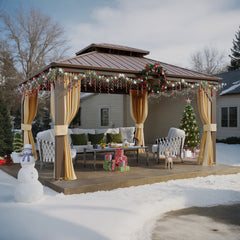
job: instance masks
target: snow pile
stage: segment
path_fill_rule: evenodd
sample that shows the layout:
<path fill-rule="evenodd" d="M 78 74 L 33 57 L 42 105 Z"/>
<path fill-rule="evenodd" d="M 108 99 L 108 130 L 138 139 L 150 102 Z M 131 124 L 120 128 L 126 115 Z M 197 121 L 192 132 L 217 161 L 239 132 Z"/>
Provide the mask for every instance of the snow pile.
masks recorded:
<path fill-rule="evenodd" d="M 217 143 L 216 146 L 216 155 L 217 163 L 230 165 L 239 166 L 240 166 L 240 144 L 233 144 L 233 145 L 221 143 Z"/>
<path fill-rule="evenodd" d="M 171 210 L 175 210 L 193 206 L 212 206 L 222 204 L 231 204 L 240 203 L 240 174 L 217 176 L 200 177 L 192 179 L 185 179 L 127 188 L 83 194 L 73 195 L 65 195 L 56 193 L 48 188 L 44 187 L 44 198 L 37 202 L 31 204 L 21 203 L 15 203 L 13 196 L 13 192 L 17 181 L 0 170 L 0 211 L 1 215 L 0 234 L 0 238 L 5 240 L 12 239 L 26 240 L 55 239 L 67 239 L 71 240 L 84 239 L 112 240 L 147 239 L 151 239 L 151 232 L 157 219 L 165 213 Z M 232 145 L 221 146 L 217 144 L 218 151 L 224 147 L 230 156 L 226 159 L 233 159 L 240 146 Z M 226 158 L 220 154 L 224 162 Z"/>

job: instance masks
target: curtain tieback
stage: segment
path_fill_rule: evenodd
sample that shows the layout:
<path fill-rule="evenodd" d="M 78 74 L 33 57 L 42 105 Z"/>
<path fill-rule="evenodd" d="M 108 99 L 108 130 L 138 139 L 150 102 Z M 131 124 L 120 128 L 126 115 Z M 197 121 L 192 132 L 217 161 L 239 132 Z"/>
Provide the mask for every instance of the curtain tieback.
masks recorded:
<path fill-rule="evenodd" d="M 32 129 L 32 125 L 30 124 L 21 124 L 21 129 L 25 131 L 30 131 Z"/>
<path fill-rule="evenodd" d="M 216 124 L 205 124 L 204 127 L 204 131 L 216 132 L 214 131 L 218 130 L 215 128 L 217 128 Z"/>
<path fill-rule="evenodd" d="M 137 127 L 135 128 L 143 128 L 143 123 L 138 124 L 134 125 Z"/>
<path fill-rule="evenodd" d="M 64 136 L 68 134 L 68 125 L 55 125 L 54 128 L 54 135 L 57 136 Z"/>

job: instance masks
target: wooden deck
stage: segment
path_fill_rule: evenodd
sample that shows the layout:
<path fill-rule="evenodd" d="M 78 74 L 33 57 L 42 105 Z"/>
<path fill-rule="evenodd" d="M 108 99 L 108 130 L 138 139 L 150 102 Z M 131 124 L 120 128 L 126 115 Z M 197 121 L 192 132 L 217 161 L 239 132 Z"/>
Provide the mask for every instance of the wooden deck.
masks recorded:
<path fill-rule="evenodd" d="M 75 164 L 75 172 L 77 176 L 77 180 L 71 181 L 56 181 L 53 177 L 53 164 L 49 164 L 39 171 L 39 165 L 35 165 L 39 172 L 39 179 L 41 183 L 53 189 L 58 192 L 62 192 L 65 194 L 75 194 L 99 191 L 104 190 L 111 190 L 119 188 L 149 184 L 171 180 L 191 178 L 208 176 L 209 175 L 223 175 L 240 173 L 240 167 L 217 164 L 214 166 L 205 166 L 197 165 L 196 160 L 185 160 L 183 164 L 179 162 L 175 163 L 172 170 L 165 169 L 163 163 L 157 165 L 154 160 L 150 156 L 150 165 L 146 167 L 145 160 L 145 154 L 141 154 L 139 164 L 136 163 L 135 158 L 130 156 L 129 158 L 130 172 L 108 172 L 103 169 L 103 161 L 100 159 L 97 160 L 97 169 L 93 170 L 93 162 L 90 158 L 87 162 L 86 168 L 83 167 L 83 163 L 81 159 Z M 0 169 L 17 178 L 17 174 L 20 168 L 20 164 L 14 164 L 6 166 L 0 166 Z"/>

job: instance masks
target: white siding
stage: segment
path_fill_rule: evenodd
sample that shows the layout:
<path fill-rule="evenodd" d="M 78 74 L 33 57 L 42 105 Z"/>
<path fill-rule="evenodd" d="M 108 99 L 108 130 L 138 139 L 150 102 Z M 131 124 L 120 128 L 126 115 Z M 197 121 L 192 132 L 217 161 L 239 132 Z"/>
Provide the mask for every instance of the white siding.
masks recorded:
<path fill-rule="evenodd" d="M 81 117 L 82 123 L 81 128 L 107 128 L 105 127 L 101 127 L 100 116 L 100 108 L 103 107 L 109 107 L 110 111 L 110 123 L 109 127 L 120 127 L 124 126 L 124 113 L 123 109 L 124 99 L 125 95 L 115 94 L 95 94 L 87 98 L 81 100 L 80 105 L 82 109 L 82 113 Z"/>
<path fill-rule="evenodd" d="M 231 94 L 233 95 L 219 96 L 217 99 L 217 139 L 225 139 L 229 137 L 240 137 L 240 94 Z M 221 127 L 221 108 L 224 107 L 237 107 L 237 111 L 238 117 L 237 127 Z"/>

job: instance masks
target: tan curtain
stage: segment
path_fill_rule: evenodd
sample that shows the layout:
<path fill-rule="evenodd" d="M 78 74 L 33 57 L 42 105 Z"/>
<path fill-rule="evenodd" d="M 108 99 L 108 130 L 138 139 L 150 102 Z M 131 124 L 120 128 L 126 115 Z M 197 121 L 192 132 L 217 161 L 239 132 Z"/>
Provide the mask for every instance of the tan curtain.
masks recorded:
<path fill-rule="evenodd" d="M 136 136 L 135 136 L 139 141 L 139 145 L 145 145 L 144 138 L 144 130 L 143 132 L 144 123 L 147 117 L 148 113 L 148 92 L 146 91 L 143 92 L 139 91 L 135 91 L 131 90 L 130 93 L 130 109 L 131 115 L 136 125 Z"/>
<path fill-rule="evenodd" d="M 213 143 L 211 133 L 211 131 L 216 131 L 216 124 L 211 124 L 211 116 L 212 112 L 211 101 L 211 90 L 209 89 L 204 89 L 201 85 L 200 87 L 197 94 L 198 100 L 199 114 L 200 112 L 201 119 L 204 125 L 203 131 L 203 135 L 201 141 L 201 145 L 199 154 L 198 163 L 204 165 L 212 165 L 214 160 L 213 153 Z"/>
<path fill-rule="evenodd" d="M 34 158 L 37 159 L 37 155 L 35 147 L 35 145 L 31 129 L 32 129 L 32 121 L 33 121 L 35 117 L 37 112 L 38 94 L 39 93 L 29 93 L 27 92 L 24 97 L 23 108 L 24 121 L 22 125 L 21 124 L 21 128 L 23 131 L 23 139 L 24 145 L 26 144 L 30 144 L 32 145 L 33 153 Z"/>
<path fill-rule="evenodd" d="M 53 127 L 56 129 L 60 129 L 58 130 L 61 131 L 65 132 L 66 128 L 68 132 L 68 127 L 71 122 L 77 113 L 79 108 L 80 100 L 81 83 L 79 79 L 74 86 L 69 89 L 68 87 L 71 83 L 71 81 L 72 81 L 70 77 L 65 75 L 64 78 L 64 86 L 66 93 L 64 97 L 64 126 L 66 126 L 67 127 L 62 130 L 61 129 L 62 126 Z M 65 180 L 73 180 L 77 179 L 76 175 L 75 174 L 73 166 L 72 161 L 70 146 L 69 141 L 68 134 L 66 131 L 66 134 L 61 134 L 64 135 L 64 146 L 65 168 Z M 54 124 L 55 124 L 55 105 L 54 90 L 52 85 L 51 92 L 51 113 Z"/>

